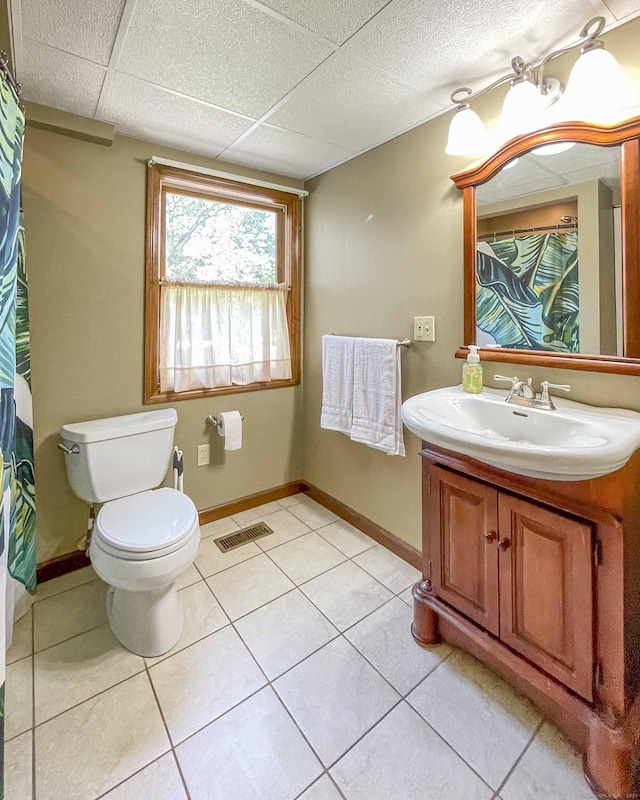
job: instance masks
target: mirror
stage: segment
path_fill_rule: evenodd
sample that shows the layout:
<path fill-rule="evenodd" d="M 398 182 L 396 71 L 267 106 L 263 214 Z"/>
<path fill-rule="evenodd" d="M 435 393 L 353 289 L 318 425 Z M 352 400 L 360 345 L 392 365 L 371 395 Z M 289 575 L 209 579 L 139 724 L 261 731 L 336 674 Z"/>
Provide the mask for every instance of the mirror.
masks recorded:
<path fill-rule="evenodd" d="M 640 316 L 633 310 L 640 308 L 640 166 L 639 151 L 640 120 L 632 120 L 614 129 L 578 123 L 554 125 L 540 132 L 516 138 L 480 166 L 452 178 L 463 191 L 465 212 L 465 343 L 491 349 L 484 359 L 634 374 L 640 374 Z M 461 348 L 456 355 L 466 356 L 466 348 Z"/>

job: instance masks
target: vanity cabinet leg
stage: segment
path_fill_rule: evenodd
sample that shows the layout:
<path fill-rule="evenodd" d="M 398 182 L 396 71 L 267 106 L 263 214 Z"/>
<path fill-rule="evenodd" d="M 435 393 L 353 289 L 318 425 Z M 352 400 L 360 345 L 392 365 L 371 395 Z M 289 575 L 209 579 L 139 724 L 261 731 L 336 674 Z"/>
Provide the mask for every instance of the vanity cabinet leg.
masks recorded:
<path fill-rule="evenodd" d="M 438 617 L 434 610 L 426 603 L 425 598 L 431 596 L 432 592 L 430 582 L 424 580 L 415 584 L 412 590 L 412 594 L 414 599 L 414 617 L 411 631 L 414 638 L 419 644 L 426 647 L 436 645 L 441 641 L 438 628 Z"/>
<path fill-rule="evenodd" d="M 612 729 L 599 720 L 593 722 L 590 727 L 587 748 L 584 758 L 584 767 L 587 780 L 598 796 L 640 800 L 640 698 L 638 696 L 627 717 L 619 728 Z"/>

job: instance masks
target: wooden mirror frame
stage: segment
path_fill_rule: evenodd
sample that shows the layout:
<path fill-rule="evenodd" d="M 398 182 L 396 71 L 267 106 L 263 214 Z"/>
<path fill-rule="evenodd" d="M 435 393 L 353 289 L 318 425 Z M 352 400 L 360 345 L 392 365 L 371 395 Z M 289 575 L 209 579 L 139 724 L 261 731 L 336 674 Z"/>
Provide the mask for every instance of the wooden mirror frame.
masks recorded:
<path fill-rule="evenodd" d="M 514 138 L 480 164 L 452 176 L 455 186 L 463 191 L 464 227 L 464 343 L 475 343 L 476 331 L 476 260 L 477 224 L 476 187 L 490 180 L 511 160 L 545 144 L 561 141 L 568 141 L 606 146 L 621 145 L 622 306 L 623 356 L 618 356 L 526 350 L 507 348 L 481 348 L 483 358 L 489 361 L 632 375 L 640 375 L 640 116 L 612 127 L 576 122 L 556 123 L 538 131 Z M 456 357 L 465 359 L 469 350 L 466 345 L 457 350 Z"/>

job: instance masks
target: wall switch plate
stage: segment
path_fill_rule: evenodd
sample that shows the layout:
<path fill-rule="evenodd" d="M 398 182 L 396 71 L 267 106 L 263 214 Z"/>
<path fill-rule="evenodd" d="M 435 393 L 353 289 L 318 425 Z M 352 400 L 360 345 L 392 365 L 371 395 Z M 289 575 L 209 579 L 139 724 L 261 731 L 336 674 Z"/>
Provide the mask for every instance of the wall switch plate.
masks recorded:
<path fill-rule="evenodd" d="M 210 444 L 205 444 L 197 446 L 197 467 L 205 466 L 210 464 Z"/>
<path fill-rule="evenodd" d="M 435 341 L 435 316 L 418 316 L 414 318 L 414 341 Z"/>

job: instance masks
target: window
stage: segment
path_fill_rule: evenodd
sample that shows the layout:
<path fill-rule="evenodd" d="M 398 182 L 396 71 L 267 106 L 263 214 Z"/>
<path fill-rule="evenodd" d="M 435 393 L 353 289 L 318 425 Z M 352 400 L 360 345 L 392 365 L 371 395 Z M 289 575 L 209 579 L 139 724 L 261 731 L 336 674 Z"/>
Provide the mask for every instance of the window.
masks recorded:
<path fill-rule="evenodd" d="M 297 194 L 192 172 L 155 163 L 148 169 L 144 403 L 149 403 L 298 384 L 300 357 L 300 256 L 301 202 Z"/>

